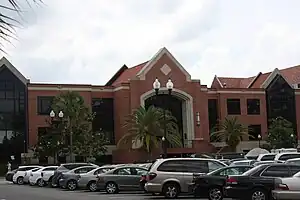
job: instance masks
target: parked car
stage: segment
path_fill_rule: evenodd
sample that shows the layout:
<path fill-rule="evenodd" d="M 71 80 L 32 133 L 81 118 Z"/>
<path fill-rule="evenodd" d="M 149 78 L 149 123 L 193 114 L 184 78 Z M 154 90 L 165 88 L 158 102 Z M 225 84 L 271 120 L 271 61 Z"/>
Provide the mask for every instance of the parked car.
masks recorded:
<path fill-rule="evenodd" d="M 265 154 L 260 154 L 257 159 L 257 161 L 274 161 L 276 154 L 277 153 L 267 153 Z"/>
<path fill-rule="evenodd" d="M 100 190 L 105 190 L 107 193 L 112 194 L 118 193 L 120 191 L 136 191 L 140 190 L 140 186 L 139 183 L 141 175 L 148 173 L 148 169 L 135 166 L 121 166 L 123 167 L 118 167 L 105 173 L 101 174 L 98 175 L 97 188 Z"/>
<path fill-rule="evenodd" d="M 59 185 L 61 188 L 65 188 L 72 191 L 72 190 L 76 190 L 78 185 L 77 183 L 80 177 L 81 177 L 80 175 L 88 172 L 92 170 L 98 168 L 95 166 L 84 166 L 73 169 L 67 172 L 62 173 L 62 174 L 59 180 Z"/>
<path fill-rule="evenodd" d="M 276 162 L 274 160 L 270 160 L 268 161 L 258 161 L 253 164 L 253 166 L 256 166 L 266 164 L 273 164 Z"/>
<path fill-rule="evenodd" d="M 41 172 L 41 176 L 43 180 L 44 184 L 45 185 L 43 186 L 48 185 L 50 184 L 51 186 L 52 180 L 52 179 L 56 170 L 57 170 L 58 166 L 57 165 L 55 170 L 52 170 L 48 169 L 50 170 L 45 170 Z"/>
<path fill-rule="evenodd" d="M 300 171 L 293 176 L 294 177 L 281 178 L 277 178 L 275 181 L 275 188 L 272 192 L 272 197 L 276 200 L 299 200 L 300 198 Z"/>
<path fill-rule="evenodd" d="M 226 185 L 224 189 L 225 196 L 229 198 L 240 199 L 244 199 L 246 198 L 253 199 L 268 200 L 271 196 L 271 192 L 274 188 L 275 184 L 274 178 L 279 177 L 290 177 L 300 171 L 300 166 L 294 165 L 285 164 L 277 163 L 278 164 L 264 165 L 260 165 L 253 168 L 246 172 L 240 176 L 229 176 L 226 181 Z"/>
<path fill-rule="evenodd" d="M 293 164 L 300 165 L 300 158 L 292 158 L 294 159 L 289 159 L 284 162 L 287 164 Z"/>
<path fill-rule="evenodd" d="M 207 198 L 211 200 L 222 200 L 223 198 L 223 187 L 225 186 L 227 177 L 228 176 L 240 175 L 247 171 L 251 169 L 252 167 L 248 165 L 244 165 L 246 166 L 230 166 L 218 169 L 205 175 L 194 174 L 193 183 L 190 188 L 191 188 L 191 191 L 196 197 Z"/>
<path fill-rule="evenodd" d="M 288 153 L 282 153 L 276 154 L 275 159 L 274 159 L 276 162 L 283 163 L 287 160 L 296 158 L 300 158 L 300 153 L 286 152 Z"/>
<path fill-rule="evenodd" d="M 49 172 L 55 173 L 54 172 L 57 168 L 59 166 L 46 166 L 48 167 L 43 167 L 35 171 L 32 171 L 29 178 L 29 183 L 31 186 L 38 185 L 39 187 L 43 187 L 46 183 L 43 179 L 42 173 Z"/>
<path fill-rule="evenodd" d="M 61 164 L 54 173 L 54 175 L 52 177 L 51 182 L 51 186 L 54 187 L 58 187 L 59 185 L 59 181 L 60 177 L 64 171 L 65 172 L 66 172 L 74 169 L 79 167 L 86 166 L 94 166 L 99 167 L 95 165 L 90 163 L 67 163 L 65 164 Z"/>
<path fill-rule="evenodd" d="M 81 174 L 77 182 L 77 185 L 79 189 L 87 189 L 92 192 L 94 192 L 98 190 L 97 185 L 98 175 L 104 173 L 105 173 L 115 168 L 115 166 L 113 165 L 109 166 L 103 166 L 92 170 L 84 174 Z"/>
<path fill-rule="evenodd" d="M 13 183 L 21 185 L 24 184 L 24 178 L 26 171 L 34 169 L 38 167 L 41 167 L 39 166 L 29 166 L 25 167 L 22 167 L 18 168 L 16 172 L 13 176 Z"/>
<path fill-rule="evenodd" d="M 26 171 L 24 177 L 23 181 L 25 185 L 26 184 L 29 184 L 29 179 L 32 173 L 32 172 L 36 172 L 38 170 L 42 168 L 42 166 L 39 166 L 39 167 L 29 170 Z"/>
<path fill-rule="evenodd" d="M 223 163 L 219 161 L 214 159 L 200 158 L 170 158 L 168 159 L 158 159 L 153 165 L 147 175 L 147 182 L 145 185 L 145 190 L 150 193 L 161 193 L 167 198 L 175 198 L 181 193 L 189 193 L 189 186 L 193 180 L 193 173 L 199 173 L 206 174 L 217 169 L 228 166 Z"/>
<path fill-rule="evenodd" d="M 234 161 L 229 165 L 232 166 L 236 166 L 241 165 L 242 166 L 247 165 L 252 166 L 258 161 L 254 160 L 240 160 L 238 161 Z"/>
<path fill-rule="evenodd" d="M 14 175 L 18 170 L 19 169 L 30 167 L 32 166 L 21 166 L 19 167 L 18 168 L 11 171 L 9 171 L 7 172 L 5 177 L 6 179 L 6 181 L 13 182 L 13 177 Z"/>

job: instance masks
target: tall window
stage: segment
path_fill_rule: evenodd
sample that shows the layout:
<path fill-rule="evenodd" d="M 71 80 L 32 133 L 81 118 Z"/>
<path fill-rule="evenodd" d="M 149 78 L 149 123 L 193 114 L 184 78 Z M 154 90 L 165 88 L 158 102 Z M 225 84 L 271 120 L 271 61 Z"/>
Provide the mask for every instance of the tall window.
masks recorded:
<path fill-rule="evenodd" d="M 218 122 L 218 118 L 219 118 L 218 114 L 218 110 L 217 99 L 208 99 L 208 107 L 209 123 L 209 128 L 210 132 L 214 131 L 214 129 L 215 129 Z"/>
<path fill-rule="evenodd" d="M 37 103 L 38 108 L 37 111 L 38 109 L 38 114 L 41 115 L 49 115 L 50 111 L 51 113 L 51 108 L 54 97 L 52 96 L 39 96 L 38 98 L 37 96 L 38 105 Z"/>
<path fill-rule="evenodd" d="M 241 113 L 240 103 L 240 99 L 227 99 L 227 111 L 228 115 L 240 115 Z"/>
<path fill-rule="evenodd" d="M 259 115 L 260 113 L 260 99 L 247 99 L 247 114 L 250 115 Z"/>
<path fill-rule="evenodd" d="M 249 135 L 249 140 L 258 140 L 258 135 L 261 135 L 261 125 L 249 125 L 248 128 L 248 133 L 250 136 Z"/>
<path fill-rule="evenodd" d="M 95 118 L 92 124 L 93 124 L 93 131 L 99 131 L 105 133 L 107 138 L 108 139 L 110 144 L 114 144 L 115 143 L 114 132 L 114 112 L 113 99 L 111 98 L 94 98 L 96 99 L 92 99 L 92 110 L 95 114 Z"/>

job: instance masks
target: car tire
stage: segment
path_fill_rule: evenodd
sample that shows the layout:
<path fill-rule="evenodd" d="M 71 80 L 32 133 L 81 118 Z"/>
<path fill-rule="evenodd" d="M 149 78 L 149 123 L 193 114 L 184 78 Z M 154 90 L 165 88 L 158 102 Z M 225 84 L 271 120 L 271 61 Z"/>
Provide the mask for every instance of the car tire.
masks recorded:
<path fill-rule="evenodd" d="M 180 186 L 176 183 L 168 183 L 164 185 L 163 188 L 163 195 L 166 197 L 164 198 L 173 199 L 177 198 L 180 192 Z"/>
<path fill-rule="evenodd" d="M 17 180 L 17 184 L 19 185 L 23 185 L 24 183 L 24 177 L 18 177 Z"/>
<path fill-rule="evenodd" d="M 41 178 L 37 180 L 37 185 L 40 187 L 44 187 L 45 183 L 43 179 Z"/>
<path fill-rule="evenodd" d="M 96 192 L 98 190 L 96 181 L 91 181 L 88 185 L 88 187 L 86 188 L 88 188 L 90 192 Z"/>
<path fill-rule="evenodd" d="M 223 200 L 223 193 L 221 188 L 217 187 L 213 187 L 209 189 L 208 194 L 208 199 L 211 200 Z"/>
<path fill-rule="evenodd" d="M 109 194 L 115 194 L 119 192 L 118 185 L 114 182 L 108 182 L 105 187 L 105 191 Z"/>
<path fill-rule="evenodd" d="M 268 191 L 263 190 L 265 189 L 257 188 L 255 188 L 251 191 L 250 200 L 255 199 L 268 200 L 268 196 L 269 196 L 267 192 Z"/>
<path fill-rule="evenodd" d="M 67 189 L 71 191 L 73 191 L 77 189 L 77 182 L 74 180 L 69 180 L 67 183 Z"/>

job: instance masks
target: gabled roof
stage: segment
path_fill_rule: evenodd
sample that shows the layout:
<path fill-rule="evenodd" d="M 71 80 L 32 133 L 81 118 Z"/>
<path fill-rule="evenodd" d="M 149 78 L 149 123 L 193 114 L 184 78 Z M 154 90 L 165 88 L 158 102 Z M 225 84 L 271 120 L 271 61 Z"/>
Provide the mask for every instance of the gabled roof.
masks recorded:
<path fill-rule="evenodd" d="M 3 70 L 5 67 L 11 71 L 20 81 L 24 83 L 24 85 L 28 85 L 26 84 L 29 83 L 29 79 L 26 79 L 12 64 L 4 57 L 3 56 L 0 60 L 0 70 Z"/>
<path fill-rule="evenodd" d="M 218 78 L 223 86 L 224 82 L 227 88 L 265 88 L 273 79 L 277 74 L 282 75 L 283 78 L 291 85 L 296 84 L 300 84 L 300 65 L 283 69 L 280 70 L 276 68 L 273 72 L 261 73 L 260 71 L 257 76 L 243 78 L 223 77 L 218 77 Z"/>

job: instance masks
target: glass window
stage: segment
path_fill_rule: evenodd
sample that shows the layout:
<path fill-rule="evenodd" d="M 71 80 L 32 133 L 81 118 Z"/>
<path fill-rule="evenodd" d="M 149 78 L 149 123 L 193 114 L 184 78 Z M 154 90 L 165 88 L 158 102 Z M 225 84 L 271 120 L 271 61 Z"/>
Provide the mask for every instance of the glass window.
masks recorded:
<path fill-rule="evenodd" d="M 140 168 L 135 168 L 136 174 L 136 175 L 140 175 L 139 176 L 147 174 L 148 171 Z"/>
<path fill-rule="evenodd" d="M 0 113 L 14 113 L 14 100 L 12 99 L 13 100 L 7 99 L 0 99 Z"/>
<path fill-rule="evenodd" d="M 272 177 L 289 177 L 289 170 L 287 166 L 271 166 L 267 168 L 261 175 L 261 176 Z"/>
<path fill-rule="evenodd" d="M 56 167 L 50 167 L 52 168 L 48 167 L 50 168 L 46 168 L 41 171 L 54 171 L 58 168 Z"/>
<path fill-rule="evenodd" d="M 275 156 L 276 155 L 266 155 L 262 157 L 261 160 L 262 161 L 269 161 L 274 160 Z"/>
<path fill-rule="evenodd" d="M 186 164 L 179 160 L 168 160 L 170 161 L 166 161 L 161 164 L 157 169 L 158 171 L 175 172 L 186 172 L 187 170 L 185 165 Z"/>
<path fill-rule="evenodd" d="M 92 167 L 83 167 L 85 168 L 81 168 L 74 171 L 75 175 L 76 174 L 86 173 L 96 168 Z"/>
<path fill-rule="evenodd" d="M 293 175 L 299 172 L 300 170 L 300 166 L 290 166 L 291 175 Z"/>
<path fill-rule="evenodd" d="M 210 133 L 216 130 L 213 129 L 215 129 L 218 123 L 219 115 L 218 108 L 218 104 L 217 99 L 208 99 L 208 106 L 209 122 L 209 127 Z"/>
<path fill-rule="evenodd" d="M 54 97 L 52 96 L 40 96 L 37 98 L 38 102 L 37 104 L 38 108 L 38 114 L 41 115 L 49 115 L 50 111 L 51 113 L 51 108 Z"/>
<path fill-rule="evenodd" d="M 300 158 L 300 154 L 285 154 L 281 156 L 280 156 L 278 160 L 285 161 L 289 159 L 298 158 Z"/>
<path fill-rule="evenodd" d="M 240 115 L 241 113 L 240 103 L 240 99 L 227 99 L 227 111 L 228 115 Z"/>
<path fill-rule="evenodd" d="M 248 126 L 248 130 L 250 137 L 249 135 L 249 140 L 258 140 L 258 135 L 261 135 L 261 125 L 250 125 Z"/>
<path fill-rule="evenodd" d="M 221 176 L 236 175 L 240 175 L 241 174 L 237 169 L 231 168 L 227 168 L 229 169 L 226 169 L 220 173 Z"/>
<path fill-rule="evenodd" d="M 183 161 L 183 162 L 185 166 L 186 171 L 184 172 L 195 173 L 208 173 L 209 171 L 209 165 L 207 160 L 187 160 Z"/>
<path fill-rule="evenodd" d="M 210 161 L 208 161 L 208 164 L 209 172 L 211 172 L 220 168 L 224 167 L 224 165 L 222 165 L 216 162 Z"/>
<path fill-rule="evenodd" d="M 123 175 L 131 175 L 131 169 L 129 168 L 120 168 L 122 169 L 117 169 L 114 173 L 114 174 Z"/>
<path fill-rule="evenodd" d="M 260 99 L 247 99 L 247 114 L 250 115 L 259 115 L 260 113 Z"/>

